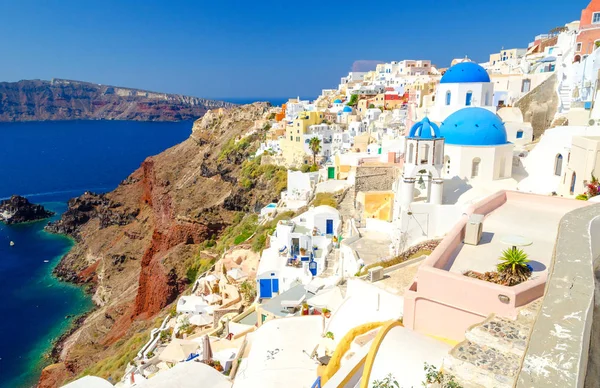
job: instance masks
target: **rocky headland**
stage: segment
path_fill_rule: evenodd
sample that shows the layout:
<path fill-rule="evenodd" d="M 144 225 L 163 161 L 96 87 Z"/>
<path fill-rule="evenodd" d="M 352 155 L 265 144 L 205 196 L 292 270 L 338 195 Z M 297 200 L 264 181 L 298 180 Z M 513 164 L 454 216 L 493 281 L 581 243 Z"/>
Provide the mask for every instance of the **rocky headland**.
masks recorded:
<path fill-rule="evenodd" d="M 9 224 L 15 224 L 36 221 L 48 218 L 56 213 L 46 210 L 43 206 L 30 203 L 25 197 L 14 195 L 9 199 L 0 201 L 0 221 Z"/>
<path fill-rule="evenodd" d="M 17 82 L 0 82 L 0 122 L 56 120 L 124 120 L 147 121 L 173 121 L 194 120 L 205 114 L 209 109 L 228 108 L 235 105 L 227 102 L 173 94 L 159 93 L 136 89 L 96 84 L 87 82 L 59 79 L 47 80 L 24 80 Z"/>
<path fill-rule="evenodd" d="M 69 201 L 69 207 L 60 220 L 47 226 L 47 230 L 72 236 L 77 243 L 55 268 L 55 274 L 62 279 L 83 285 L 92 292 L 97 308 L 78 323 L 78 327 L 54 349 L 55 363 L 43 370 L 39 387 L 54 387 L 87 371 L 93 374 L 95 365 L 108 361 L 123 371 L 129 359 L 122 356 L 124 352 L 137 353 L 149 330 L 168 312 L 169 306 L 191 284 L 186 271 L 201 257 L 201 244 L 207 239 L 216 239 L 242 213 L 248 213 L 277 199 L 281 185 L 275 185 L 272 176 L 253 176 L 249 186 L 247 173 L 259 161 L 247 162 L 247 158 L 254 153 L 266 130 L 261 124 L 271 108 L 264 102 L 226 110 L 212 110 L 194 124 L 190 138 L 156 156 L 150 157 L 112 192 L 105 194 L 88 193 Z"/>

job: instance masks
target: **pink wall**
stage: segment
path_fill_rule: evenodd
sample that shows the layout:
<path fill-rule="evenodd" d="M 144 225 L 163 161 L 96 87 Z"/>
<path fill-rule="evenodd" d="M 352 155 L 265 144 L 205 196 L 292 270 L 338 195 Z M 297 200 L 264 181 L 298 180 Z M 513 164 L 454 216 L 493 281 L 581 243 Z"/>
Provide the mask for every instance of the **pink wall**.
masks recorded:
<path fill-rule="evenodd" d="M 491 313 L 510 318 L 517 318 L 518 308 L 542 296 L 547 278 L 547 272 L 541 273 L 539 277 L 516 286 L 507 287 L 471 278 L 448 271 L 449 262 L 463 240 L 466 223 L 471 214 L 489 214 L 508 201 L 519 201 L 540 203 L 547 202 L 549 207 L 564 206 L 565 212 L 588 204 L 584 201 L 577 201 L 568 199 L 502 191 L 492 195 L 471 206 L 458 222 L 420 267 L 411 286 L 406 291 L 404 297 L 404 312 L 403 323 L 407 328 L 428 334 L 459 341 L 463 339 L 465 331 L 468 327 L 481 321 Z M 508 301 L 500 301 L 500 296 L 508 297 Z"/>

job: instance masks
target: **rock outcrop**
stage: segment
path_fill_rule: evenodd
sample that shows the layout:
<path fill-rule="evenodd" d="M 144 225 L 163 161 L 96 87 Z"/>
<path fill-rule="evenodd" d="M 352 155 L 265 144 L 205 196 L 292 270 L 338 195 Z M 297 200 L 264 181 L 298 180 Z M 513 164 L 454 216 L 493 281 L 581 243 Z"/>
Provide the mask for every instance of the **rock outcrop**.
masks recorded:
<path fill-rule="evenodd" d="M 101 360 L 114 354 L 116 348 L 136 333 L 151 326 L 158 315 L 166 314 L 165 307 L 174 301 L 190 284 L 185 272 L 198 256 L 200 243 L 211 238 L 217 238 L 224 228 L 230 225 L 239 211 L 246 212 L 276 200 L 278 196 L 271 179 L 256 176 L 251 188 L 242 184 L 242 162 L 253 153 L 264 133 L 253 124 L 270 110 L 267 103 L 257 103 L 219 112 L 208 112 L 203 119 L 196 121 L 190 138 L 156 156 L 146 159 L 138 169 L 112 192 L 100 195 L 88 193 L 70 201 L 68 210 L 59 221 L 48 226 L 49 230 L 70 235 L 78 242 L 56 267 L 55 274 L 63 279 L 85 285 L 93 292 L 93 299 L 98 307 L 84 319 L 81 325 L 61 346 L 59 362 L 69 368 L 54 366 L 44 371 L 41 384 L 48 387 L 47 381 L 60 381 L 72 377 Z M 53 371 L 57 372 L 67 377 L 54 378 Z"/>
<path fill-rule="evenodd" d="M 193 120 L 200 117 L 210 109 L 234 107 L 232 103 L 180 95 L 151 92 L 142 90 L 61 79 L 54 79 L 50 81 L 38 80 L 25 80 L 12 83 L 4 82 L 0 83 L 0 121 L 81 120 L 90 119 L 152 121 L 172 121 Z"/>
<path fill-rule="evenodd" d="M 0 221 L 1 221 L 7 224 L 14 224 L 35 221 L 45 219 L 51 217 L 54 213 L 46 210 L 43 206 L 30 203 L 25 197 L 14 195 L 9 199 L 0 201 Z"/>

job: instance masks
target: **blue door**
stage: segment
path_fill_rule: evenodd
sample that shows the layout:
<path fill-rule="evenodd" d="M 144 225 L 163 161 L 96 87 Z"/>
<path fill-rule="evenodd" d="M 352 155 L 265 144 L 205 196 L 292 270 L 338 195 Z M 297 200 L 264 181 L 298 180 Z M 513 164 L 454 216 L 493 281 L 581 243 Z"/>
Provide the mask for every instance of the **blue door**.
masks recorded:
<path fill-rule="evenodd" d="M 472 101 L 472 92 L 467 92 L 466 97 L 466 106 L 470 106 Z"/>
<path fill-rule="evenodd" d="M 274 293 L 278 293 L 279 291 L 279 284 L 278 279 L 272 279 L 272 292 Z"/>
<path fill-rule="evenodd" d="M 309 270 L 313 276 L 316 276 L 317 272 L 317 263 L 315 261 L 311 261 L 309 264 Z"/>
<path fill-rule="evenodd" d="M 333 234 L 333 220 L 326 220 L 326 234 L 330 235 Z"/>
<path fill-rule="evenodd" d="M 271 298 L 272 296 L 272 292 L 271 279 L 260 279 L 259 281 L 259 285 L 260 297 L 263 298 Z"/>

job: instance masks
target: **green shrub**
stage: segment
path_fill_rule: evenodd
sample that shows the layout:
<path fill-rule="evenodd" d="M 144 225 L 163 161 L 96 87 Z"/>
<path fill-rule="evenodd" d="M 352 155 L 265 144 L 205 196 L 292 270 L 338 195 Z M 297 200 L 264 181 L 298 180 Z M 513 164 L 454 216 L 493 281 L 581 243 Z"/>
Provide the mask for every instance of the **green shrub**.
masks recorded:
<path fill-rule="evenodd" d="M 587 201 L 588 199 L 587 195 L 585 194 L 580 194 L 576 196 L 575 199 L 580 200 Z"/>
<path fill-rule="evenodd" d="M 266 233 L 260 235 L 255 238 L 253 243 L 252 246 L 252 250 L 255 252 L 260 252 L 265 248 L 267 238 Z"/>
<path fill-rule="evenodd" d="M 312 203 L 315 207 L 323 205 L 331 206 L 332 207 L 337 208 L 338 204 L 334 194 L 330 193 L 317 193 Z"/>

